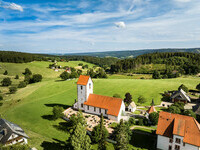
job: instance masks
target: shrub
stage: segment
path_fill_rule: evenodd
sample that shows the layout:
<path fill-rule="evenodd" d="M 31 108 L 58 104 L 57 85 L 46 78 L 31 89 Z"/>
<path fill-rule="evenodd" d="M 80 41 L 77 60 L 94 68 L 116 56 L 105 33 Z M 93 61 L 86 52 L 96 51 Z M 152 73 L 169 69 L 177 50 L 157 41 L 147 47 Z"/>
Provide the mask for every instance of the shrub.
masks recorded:
<path fill-rule="evenodd" d="M 62 117 L 63 115 L 64 108 L 63 110 L 63 108 L 58 106 L 54 106 L 53 109 L 53 119 L 55 120 Z"/>
<path fill-rule="evenodd" d="M 121 98 L 122 97 L 118 94 L 114 94 L 113 97 L 117 98 Z"/>
<path fill-rule="evenodd" d="M 138 120 L 138 125 L 143 126 L 143 119 L 141 118 L 139 119 Z"/>
<path fill-rule="evenodd" d="M 3 96 L 1 94 L 0 96 L 0 100 L 3 100 Z"/>
<path fill-rule="evenodd" d="M 5 72 L 4 71 L 3 75 L 8 75 L 8 71 L 6 69 Z"/>
<path fill-rule="evenodd" d="M 24 81 L 25 82 L 27 83 L 25 84 L 29 84 L 31 79 L 31 76 L 27 74 L 26 76 L 25 74 Z"/>
<path fill-rule="evenodd" d="M 160 115 L 156 112 L 151 113 L 149 114 L 149 118 L 152 124 L 153 125 L 157 125 L 159 116 Z"/>
<path fill-rule="evenodd" d="M 138 103 L 140 103 L 141 104 L 146 102 L 146 100 L 143 96 L 139 96 L 138 99 Z"/>
<path fill-rule="evenodd" d="M 32 73 L 29 68 L 26 68 L 24 74 L 25 75 L 32 75 Z"/>
<path fill-rule="evenodd" d="M 136 123 L 135 119 L 132 117 L 130 117 L 128 121 L 129 125 L 135 125 Z"/>
<path fill-rule="evenodd" d="M 18 88 L 23 88 L 27 86 L 27 82 L 23 81 L 21 81 L 18 86 Z"/>
<path fill-rule="evenodd" d="M 183 84 L 179 86 L 178 90 L 182 89 L 184 91 L 187 93 L 189 92 L 189 89 Z"/>
<path fill-rule="evenodd" d="M 4 78 L 1 82 L 3 87 L 4 86 L 8 86 L 12 84 L 12 82 L 10 78 L 8 77 L 6 78 Z"/>
<path fill-rule="evenodd" d="M 31 79 L 31 83 L 41 82 L 42 80 L 42 75 L 38 74 L 34 74 Z"/>
<path fill-rule="evenodd" d="M 15 79 L 19 79 L 19 75 L 17 75 L 16 74 Z"/>
<path fill-rule="evenodd" d="M 83 63 L 79 63 L 78 66 L 83 66 Z"/>
<path fill-rule="evenodd" d="M 11 94 L 16 93 L 17 89 L 17 87 L 10 87 L 9 89 L 10 93 L 13 93 Z"/>
<path fill-rule="evenodd" d="M 152 78 L 155 79 L 160 79 L 161 77 L 161 76 L 159 71 L 155 70 L 152 75 Z"/>
<path fill-rule="evenodd" d="M 70 79 L 69 78 L 69 73 L 68 72 L 64 72 L 60 74 L 60 78 L 64 80 Z"/>
<path fill-rule="evenodd" d="M 200 91 L 200 82 L 196 87 L 196 89 Z"/>

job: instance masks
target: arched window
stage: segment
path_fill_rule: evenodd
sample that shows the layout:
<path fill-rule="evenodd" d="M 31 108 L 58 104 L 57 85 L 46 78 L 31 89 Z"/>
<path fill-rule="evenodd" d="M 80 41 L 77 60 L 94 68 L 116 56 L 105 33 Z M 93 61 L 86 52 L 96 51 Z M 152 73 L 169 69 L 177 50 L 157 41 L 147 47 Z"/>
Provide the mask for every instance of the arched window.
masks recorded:
<path fill-rule="evenodd" d="M 89 89 L 91 89 L 91 83 L 89 83 Z"/>

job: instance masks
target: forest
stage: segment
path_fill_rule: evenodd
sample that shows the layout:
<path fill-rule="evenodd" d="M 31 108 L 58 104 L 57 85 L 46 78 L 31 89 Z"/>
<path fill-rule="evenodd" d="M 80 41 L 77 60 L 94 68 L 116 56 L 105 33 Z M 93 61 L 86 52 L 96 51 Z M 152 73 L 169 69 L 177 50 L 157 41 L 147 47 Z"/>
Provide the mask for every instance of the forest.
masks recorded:
<path fill-rule="evenodd" d="M 114 65 L 111 65 L 111 67 L 110 72 L 114 73 L 121 72 L 134 72 L 134 68 L 135 69 L 143 65 L 150 64 L 165 64 L 166 66 L 166 70 L 175 70 L 182 74 L 196 74 L 200 72 L 200 54 L 194 53 L 174 52 L 165 53 L 154 53 L 141 55 L 135 58 L 124 59 L 122 60 L 117 61 Z M 148 73 L 153 73 L 151 72 L 145 72 Z"/>

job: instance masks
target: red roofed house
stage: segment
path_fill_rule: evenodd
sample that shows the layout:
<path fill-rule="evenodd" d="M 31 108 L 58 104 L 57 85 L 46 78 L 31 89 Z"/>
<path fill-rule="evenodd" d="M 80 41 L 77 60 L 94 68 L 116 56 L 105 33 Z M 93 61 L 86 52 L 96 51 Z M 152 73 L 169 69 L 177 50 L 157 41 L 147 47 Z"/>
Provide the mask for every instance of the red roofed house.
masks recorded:
<path fill-rule="evenodd" d="M 80 75 L 80 76 L 77 83 L 77 101 L 73 106 L 75 109 L 79 109 L 85 112 L 93 114 L 99 115 L 102 113 L 104 117 L 106 117 L 109 119 L 117 121 L 120 121 L 122 112 L 125 112 L 125 105 L 122 99 L 120 98 L 116 98 L 112 97 L 93 94 L 93 82 L 90 76 Z"/>
<path fill-rule="evenodd" d="M 200 150 L 200 125 L 193 117 L 176 114 L 174 114 L 166 112 L 160 112 L 159 117 L 157 129 L 156 134 L 158 135 L 157 138 L 157 149 L 168 150 Z"/>

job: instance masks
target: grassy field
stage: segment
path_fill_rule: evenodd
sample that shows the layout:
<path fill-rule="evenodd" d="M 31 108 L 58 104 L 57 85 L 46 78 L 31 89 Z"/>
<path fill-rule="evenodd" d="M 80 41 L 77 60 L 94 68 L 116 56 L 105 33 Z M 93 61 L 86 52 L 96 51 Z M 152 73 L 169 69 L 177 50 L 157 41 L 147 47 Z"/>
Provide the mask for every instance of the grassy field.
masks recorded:
<path fill-rule="evenodd" d="M 48 62 L 43 63 L 45 64 L 39 64 L 39 62 L 32 62 L 34 63 L 22 64 L 1 64 L 1 66 L 7 67 L 8 72 L 13 76 L 18 73 L 23 72 L 25 67 L 29 68 L 36 73 L 40 73 L 44 75 L 44 80 L 40 83 L 33 84 L 29 85 L 25 88 L 18 90 L 16 94 L 6 94 L 3 101 L 3 104 L 0 108 L 0 114 L 5 118 L 19 125 L 23 128 L 30 138 L 29 141 L 30 146 L 35 147 L 39 149 L 45 149 L 45 145 L 49 144 L 53 146 L 57 145 L 62 144 L 62 141 L 68 140 L 68 133 L 56 129 L 57 125 L 63 120 L 51 121 L 52 107 L 56 105 L 64 106 L 62 107 L 66 108 L 71 106 L 76 98 L 76 81 L 78 80 L 62 81 L 58 80 L 57 73 L 50 69 L 44 68 L 48 66 Z M 103 95 L 112 96 L 116 93 L 120 94 L 123 99 L 126 92 L 130 92 L 132 95 L 134 101 L 137 102 L 137 98 L 141 95 L 146 96 L 147 101 L 144 105 L 150 105 L 152 98 L 156 104 L 160 103 L 161 93 L 168 90 L 176 90 L 180 84 L 184 84 L 191 89 L 195 89 L 196 85 L 200 82 L 200 79 L 196 77 L 186 77 L 188 78 L 167 79 L 163 79 L 155 80 L 151 79 L 147 80 L 133 79 L 93 79 L 94 83 L 94 93 Z M 42 65 L 41 69 L 37 68 L 38 67 L 34 67 L 38 65 Z M 74 66 L 80 62 L 76 62 Z M 23 64 L 23 67 L 18 67 Z M 2 74 L 0 78 L 4 77 Z M 15 82 L 19 82 L 12 79 Z M 15 71 L 11 69 L 16 69 Z M 2 91 L 2 86 L 0 88 Z M 15 68 L 14 66 L 18 66 Z M 1 69 L 1 73 L 3 72 Z"/>

